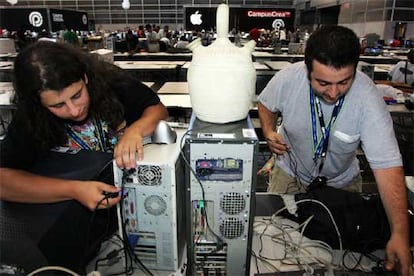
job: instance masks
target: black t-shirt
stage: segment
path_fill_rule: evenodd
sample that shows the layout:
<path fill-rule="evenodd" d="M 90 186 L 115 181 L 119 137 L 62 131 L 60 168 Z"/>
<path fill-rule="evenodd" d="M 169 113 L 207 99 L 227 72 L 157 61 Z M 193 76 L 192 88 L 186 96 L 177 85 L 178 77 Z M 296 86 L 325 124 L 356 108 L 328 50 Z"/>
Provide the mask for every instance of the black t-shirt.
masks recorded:
<path fill-rule="evenodd" d="M 9 126 L 7 135 L 1 143 L 0 156 L 0 167 L 4 167 L 27 170 L 27 169 L 31 168 L 38 159 L 43 157 L 44 153 L 40 152 L 31 134 L 25 129 L 23 127 L 21 118 L 19 118 L 18 111 L 17 112 Z M 155 92 L 137 80 L 132 80 L 127 83 L 119 84 L 113 84 L 112 86 L 119 100 L 124 107 L 124 118 L 128 126 L 141 117 L 144 110 L 149 106 L 157 104 L 160 102 L 159 98 Z"/>

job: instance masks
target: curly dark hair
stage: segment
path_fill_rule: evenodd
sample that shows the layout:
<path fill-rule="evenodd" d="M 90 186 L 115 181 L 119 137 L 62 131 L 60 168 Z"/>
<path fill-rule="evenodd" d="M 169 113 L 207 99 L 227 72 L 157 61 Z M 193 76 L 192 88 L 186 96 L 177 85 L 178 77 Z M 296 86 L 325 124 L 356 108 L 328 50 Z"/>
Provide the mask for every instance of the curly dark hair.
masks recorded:
<path fill-rule="evenodd" d="M 309 73 L 312 72 L 312 62 L 315 60 L 325 65 L 339 69 L 349 65 L 354 65 L 355 71 L 359 60 L 360 48 L 359 39 L 353 31 L 348 28 L 342 26 L 338 26 L 324 26 L 313 32 L 306 43 L 305 54 L 305 62 Z"/>
<path fill-rule="evenodd" d="M 17 99 L 17 110 L 15 116 L 20 119 L 26 129 L 33 137 L 37 145 L 41 151 L 46 151 L 65 142 L 67 138 L 64 127 L 64 121 L 54 115 L 45 107 L 41 104 L 40 95 L 44 90 L 53 90 L 60 91 L 71 84 L 87 77 L 88 81 L 87 86 L 90 99 L 89 117 L 105 120 L 113 130 L 123 121 L 124 112 L 123 107 L 113 92 L 113 86 L 133 77 L 117 67 L 100 59 L 97 55 L 94 55 L 66 43 L 43 42 L 43 41 L 29 46 L 20 52 L 16 58 L 14 65 L 14 77 L 13 81 Z"/>

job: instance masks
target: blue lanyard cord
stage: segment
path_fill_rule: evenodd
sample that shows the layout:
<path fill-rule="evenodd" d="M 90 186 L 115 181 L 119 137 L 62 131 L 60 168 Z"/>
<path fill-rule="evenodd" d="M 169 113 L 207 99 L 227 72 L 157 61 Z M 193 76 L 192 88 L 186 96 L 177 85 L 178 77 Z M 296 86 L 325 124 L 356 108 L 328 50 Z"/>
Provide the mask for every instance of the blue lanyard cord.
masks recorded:
<path fill-rule="evenodd" d="M 310 88 L 310 101 L 311 115 L 312 129 L 313 145 L 313 149 L 314 153 L 315 153 L 319 143 L 318 142 L 317 132 L 316 125 L 315 106 L 315 98 L 313 94 L 312 88 Z"/>
<path fill-rule="evenodd" d="M 90 150 L 90 148 L 71 128 L 67 124 L 66 126 L 66 130 L 68 134 L 74 141 L 79 146 L 83 149 L 88 150 Z"/>
<path fill-rule="evenodd" d="M 338 116 L 344 101 L 344 96 L 342 96 L 336 101 L 335 106 L 332 112 L 331 119 L 326 127 L 321 106 L 320 101 L 314 94 L 312 89 L 310 86 L 310 101 L 312 124 L 312 132 L 314 148 L 314 160 L 316 160 L 320 157 L 325 158 L 326 156 L 328 146 L 331 127 L 333 126 Z M 319 121 L 320 128 L 322 136 L 320 141 L 318 142 L 316 122 L 316 113 L 317 113 Z M 322 169 L 323 163 L 322 163 L 320 169 Z"/>
<path fill-rule="evenodd" d="M 74 140 L 76 144 L 83 149 L 88 150 L 93 150 L 95 149 L 91 149 L 89 145 L 82 139 L 82 136 L 75 132 L 73 130 L 69 125 L 66 125 L 66 129 L 69 136 Z M 93 122 L 98 132 L 98 135 L 96 135 L 98 140 L 100 150 L 105 151 L 106 151 L 105 142 L 104 144 L 105 138 L 101 122 L 95 118 Z"/>

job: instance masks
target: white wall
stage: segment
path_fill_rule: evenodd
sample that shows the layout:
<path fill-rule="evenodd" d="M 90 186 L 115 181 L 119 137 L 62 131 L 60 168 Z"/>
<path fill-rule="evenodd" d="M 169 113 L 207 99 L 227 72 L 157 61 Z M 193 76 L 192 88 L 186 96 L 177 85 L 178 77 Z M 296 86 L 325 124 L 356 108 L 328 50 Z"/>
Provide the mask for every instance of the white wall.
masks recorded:
<path fill-rule="evenodd" d="M 345 26 L 351 29 L 356 33 L 359 38 L 369 33 L 377 33 L 380 37 L 386 41 L 393 38 L 394 33 L 394 29 L 396 22 L 390 21 L 372 21 L 374 22 L 357 23 L 353 23 L 339 24 Z M 406 38 L 414 38 L 414 22 L 407 22 Z"/>
<path fill-rule="evenodd" d="M 346 27 L 347 27 L 351 29 L 355 32 L 358 37 L 362 37 L 367 34 L 370 33 L 377 33 L 382 39 L 385 35 L 385 22 L 383 21 L 379 21 L 375 22 L 366 22 L 339 24 Z"/>

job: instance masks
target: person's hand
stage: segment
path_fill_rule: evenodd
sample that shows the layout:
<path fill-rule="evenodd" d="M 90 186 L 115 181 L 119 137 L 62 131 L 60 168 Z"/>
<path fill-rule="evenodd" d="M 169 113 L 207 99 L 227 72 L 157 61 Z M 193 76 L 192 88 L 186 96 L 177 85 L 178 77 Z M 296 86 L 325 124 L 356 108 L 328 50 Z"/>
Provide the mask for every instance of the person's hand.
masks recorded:
<path fill-rule="evenodd" d="M 78 181 L 75 190 L 75 199 L 92 211 L 96 209 L 103 209 L 111 207 L 117 204 L 121 199 L 121 194 L 116 197 L 107 197 L 106 199 L 104 193 L 116 193 L 120 191 L 120 188 L 102 182 L 94 181 Z"/>
<path fill-rule="evenodd" d="M 269 148 L 271 151 L 277 155 L 282 155 L 288 151 L 289 151 L 289 147 L 286 143 L 281 135 L 275 132 L 271 132 L 270 134 L 266 136 L 266 140 Z"/>
<path fill-rule="evenodd" d="M 136 160 L 143 160 L 143 137 L 138 133 L 127 128 L 115 147 L 114 152 L 114 158 L 118 167 L 123 168 L 131 169 L 136 167 Z"/>
<path fill-rule="evenodd" d="M 410 255 L 410 251 L 409 246 L 405 239 L 401 238 L 398 234 L 393 234 L 387 244 L 386 249 L 386 253 L 385 268 L 390 271 L 392 270 L 396 271 L 401 275 L 406 276 L 410 276 L 414 275 L 411 258 Z"/>

